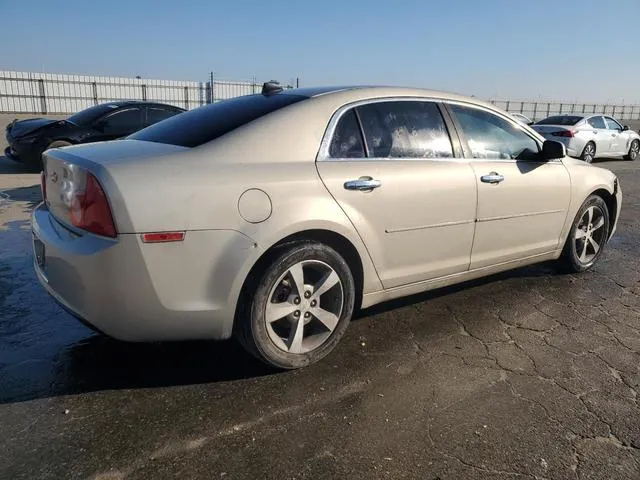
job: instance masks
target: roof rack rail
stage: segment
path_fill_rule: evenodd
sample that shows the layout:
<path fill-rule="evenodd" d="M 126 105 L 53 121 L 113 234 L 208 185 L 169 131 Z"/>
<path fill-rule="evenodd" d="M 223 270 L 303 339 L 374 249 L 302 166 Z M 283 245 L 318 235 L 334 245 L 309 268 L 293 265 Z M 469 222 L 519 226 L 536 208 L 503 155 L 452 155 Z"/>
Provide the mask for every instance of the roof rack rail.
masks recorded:
<path fill-rule="evenodd" d="M 283 87 L 280 84 L 280 83 L 274 80 L 270 80 L 272 81 L 265 82 L 263 85 L 262 90 L 262 95 L 268 96 L 274 94 L 279 93 L 283 91 Z"/>

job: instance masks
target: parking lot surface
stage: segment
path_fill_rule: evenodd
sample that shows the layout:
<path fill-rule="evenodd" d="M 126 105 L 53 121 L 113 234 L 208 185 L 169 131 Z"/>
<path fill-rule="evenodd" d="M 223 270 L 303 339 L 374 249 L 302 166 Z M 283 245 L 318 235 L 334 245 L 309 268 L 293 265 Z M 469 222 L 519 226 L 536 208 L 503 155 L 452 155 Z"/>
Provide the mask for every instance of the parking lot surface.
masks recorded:
<path fill-rule="evenodd" d="M 334 352 L 321 363 L 297 372 L 273 372 L 248 356 L 233 342 L 198 342 L 144 345 L 126 344 L 95 335 L 56 306 L 37 283 L 33 271 L 28 213 L 40 198 L 38 175 L 23 174 L 18 166 L 0 158 L 0 479 L 86 478 L 108 480 L 136 478 L 311 479 L 333 478 L 508 479 L 640 479 L 640 410 L 637 397 L 640 381 L 640 162 L 597 162 L 617 173 L 625 196 L 618 231 L 595 270 L 579 275 L 561 275 L 549 264 L 539 265 L 386 304 L 359 314 Z"/>

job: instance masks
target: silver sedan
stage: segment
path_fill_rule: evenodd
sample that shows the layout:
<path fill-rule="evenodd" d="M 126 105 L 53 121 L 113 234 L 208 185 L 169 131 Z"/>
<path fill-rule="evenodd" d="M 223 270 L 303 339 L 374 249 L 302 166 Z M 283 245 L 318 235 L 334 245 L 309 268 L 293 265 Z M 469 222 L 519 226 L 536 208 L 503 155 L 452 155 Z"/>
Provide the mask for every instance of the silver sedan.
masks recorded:
<path fill-rule="evenodd" d="M 471 98 L 428 90 L 376 87 L 284 90 L 266 83 L 263 93 L 227 100 L 186 112 L 147 128 L 123 140 L 48 150 L 44 155 L 43 192 L 45 201 L 33 211 L 32 222 L 35 272 L 43 287 L 66 309 L 96 329 L 121 340 L 141 341 L 238 338 L 253 355 L 279 368 L 298 368 L 321 359 L 337 345 L 355 309 L 538 262 L 553 260 L 566 271 L 582 272 L 596 263 L 615 230 L 621 206 L 622 192 L 614 173 L 567 158 L 562 144 L 546 140 L 502 110 Z"/>
<path fill-rule="evenodd" d="M 626 126 L 623 126 L 612 117 L 600 115 L 585 116 L 575 115 L 560 115 L 549 117 L 533 124 L 532 128 L 548 139 L 559 141 L 565 145 L 568 155 L 578 158 L 590 163 L 596 158 L 605 157 L 623 157 L 629 160 L 635 160 L 640 152 L 640 135 Z"/>

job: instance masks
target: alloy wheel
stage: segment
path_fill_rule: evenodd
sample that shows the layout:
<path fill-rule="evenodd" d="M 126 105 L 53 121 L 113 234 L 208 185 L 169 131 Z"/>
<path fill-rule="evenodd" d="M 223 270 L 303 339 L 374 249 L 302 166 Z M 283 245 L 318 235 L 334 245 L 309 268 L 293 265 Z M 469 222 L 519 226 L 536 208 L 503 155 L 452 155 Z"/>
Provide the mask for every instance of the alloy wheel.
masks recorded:
<path fill-rule="evenodd" d="M 269 338 L 277 348 L 288 353 L 303 354 L 315 350 L 327 341 L 337 326 L 341 317 L 344 303 L 344 295 L 343 286 L 339 276 L 327 263 L 316 260 L 305 260 L 295 264 L 279 277 L 270 291 L 264 317 Z"/>
<path fill-rule="evenodd" d="M 629 153 L 629 157 L 631 160 L 635 160 L 640 152 L 640 142 L 636 141 L 633 141 L 630 148 Z"/>
<path fill-rule="evenodd" d="M 593 144 L 589 143 L 585 147 L 583 154 L 583 160 L 588 163 L 590 163 L 593 161 L 595 153 L 595 148 Z"/>
<path fill-rule="evenodd" d="M 599 206 L 592 205 L 585 210 L 578 224 L 574 233 L 576 255 L 579 261 L 583 264 L 591 263 L 596 257 L 600 251 L 606 239 L 605 220 L 604 213 Z"/>

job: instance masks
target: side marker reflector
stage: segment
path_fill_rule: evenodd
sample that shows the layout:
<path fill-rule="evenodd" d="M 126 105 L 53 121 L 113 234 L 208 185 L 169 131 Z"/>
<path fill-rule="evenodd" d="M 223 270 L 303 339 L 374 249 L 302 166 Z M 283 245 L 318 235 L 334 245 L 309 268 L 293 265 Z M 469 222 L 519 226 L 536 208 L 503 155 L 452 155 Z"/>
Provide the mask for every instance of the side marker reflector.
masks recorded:
<path fill-rule="evenodd" d="M 145 243 L 159 243 L 176 242 L 183 241 L 185 237 L 185 232 L 156 232 L 152 233 L 146 233 L 141 235 L 142 241 Z"/>

